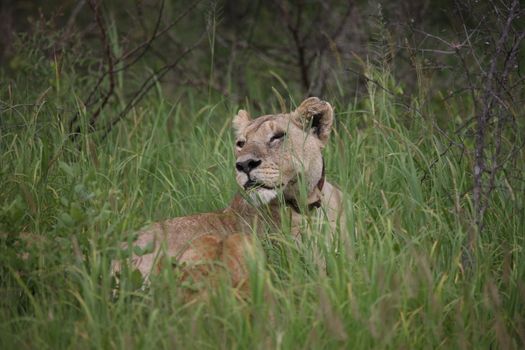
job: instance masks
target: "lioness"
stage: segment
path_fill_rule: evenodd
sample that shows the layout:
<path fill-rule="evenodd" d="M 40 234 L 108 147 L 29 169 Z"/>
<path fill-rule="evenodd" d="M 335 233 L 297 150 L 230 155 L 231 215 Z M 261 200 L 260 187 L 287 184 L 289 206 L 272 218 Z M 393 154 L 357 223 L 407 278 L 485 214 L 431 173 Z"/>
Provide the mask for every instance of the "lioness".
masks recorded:
<path fill-rule="evenodd" d="M 252 120 L 246 110 L 240 110 L 233 120 L 233 127 L 236 136 L 235 153 L 236 180 L 241 189 L 227 208 L 218 212 L 206 213 L 176 218 L 153 224 L 150 228 L 139 233 L 134 245 L 152 248 L 150 253 L 139 256 L 133 255 L 130 263 L 145 276 L 157 272 L 167 261 L 183 267 L 182 279 L 192 278 L 196 279 L 207 278 L 211 271 L 204 262 L 216 261 L 229 272 L 234 287 L 245 288 L 247 280 L 246 256 L 252 248 L 250 236 L 256 226 L 261 233 L 269 225 L 276 229 L 280 229 L 284 213 L 293 235 L 299 235 L 304 218 L 314 213 L 321 213 L 334 229 L 342 217 L 341 192 L 325 180 L 322 150 L 329 138 L 333 122 L 333 110 L 330 104 L 315 97 L 311 97 L 302 102 L 297 109 L 288 114 L 265 115 Z M 114 263 L 114 271 L 120 270 L 120 263 Z"/>

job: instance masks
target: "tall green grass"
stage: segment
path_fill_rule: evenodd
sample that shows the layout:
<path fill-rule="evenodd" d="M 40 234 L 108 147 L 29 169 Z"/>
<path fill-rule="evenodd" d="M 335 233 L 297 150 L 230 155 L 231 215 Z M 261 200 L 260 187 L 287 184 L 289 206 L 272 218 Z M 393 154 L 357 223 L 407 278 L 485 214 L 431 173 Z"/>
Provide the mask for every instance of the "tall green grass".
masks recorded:
<path fill-rule="evenodd" d="M 471 229 L 470 160 L 441 154 L 448 140 L 432 129 L 433 114 L 423 118 L 417 110 L 402 105 L 389 93 L 370 84 L 368 96 L 348 105 L 348 97 L 336 93 L 325 98 L 335 105 L 337 124 L 325 153 L 328 181 L 338 184 L 344 192 L 350 244 L 322 250 L 327 267 L 327 275 L 316 269 L 312 245 L 297 246 L 281 231 L 261 238 L 265 256 L 254 263 L 251 269 L 252 291 L 248 300 L 240 300 L 225 282 L 205 301 L 184 303 L 178 279 L 168 270 L 153 279 L 150 288 L 142 289 L 132 275 L 123 277 L 117 298 L 108 268 L 120 242 L 151 221 L 224 208 L 236 191 L 230 120 L 239 106 L 215 97 L 202 97 L 189 91 L 176 104 L 159 91 L 118 125 L 104 142 L 97 135 L 84 132 L 72 143 L 60 105 L 80 114 L 85 125 L 85 112 L 78 102 L 75 77 L 69 77 L 43 95 L 22 82 L 2 92 L 0 231 L 0 343 L 2 349 L 19 348 L 283 348 L 517 348 L 523 345 L 525 334 L 524 188 L 498 187 L 486 223 L 486 233 L 479 239 L 474 266 L 465 271 L 461 261 L 466 234 Z M 267 106 L 265 113 L 279 112 L 279 99 L 251 95 L 251 100 Z M 396 84 L 386 70 L 368 67 L 385 86 Z M 21 237 L 21 232 L 32 232 L 31 244 Z M 264 89 L 253 80 L 253 91 Z"/>

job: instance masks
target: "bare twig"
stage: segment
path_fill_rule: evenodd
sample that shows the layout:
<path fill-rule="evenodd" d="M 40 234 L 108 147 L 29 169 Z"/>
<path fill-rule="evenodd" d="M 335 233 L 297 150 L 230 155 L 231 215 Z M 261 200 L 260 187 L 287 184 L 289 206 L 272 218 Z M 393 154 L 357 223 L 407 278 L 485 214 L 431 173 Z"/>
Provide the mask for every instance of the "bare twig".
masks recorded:
<path fill-rule="evenodd" d="M 141 60 L 152 48 L 153 42 L 161 37 L 165 34 L 190 13 L 202 0 L 195 1 L 170 23 L 161 30 L 159 30 L 164 6 L 164 0 L 160 5 L 154 29 L 150 37 L 145 41 L 116 58 L 110 55 L 108 59 L 108 48 L 111 53 L 107 36 L 107 32 L 104 26 L 100 11 L 100 6 L 97 0 L 89 0 L 90 6 L 95 5 L 98 12 L 95 12 L 96 17 L 96 21 L 100 30 L 103 31 L 102 37 L 104 41 L 105 53 L 107 65 L 107 69 L 102 71 L 87 97 L 84 101 L 84 106 L 88 108 L 98 102 L 98 107 L 90 116 L 90 131 L 95 130 L 94 126 L 99 115 L 113 93 L 114 87 L 114 74 L 127 70 Z M 100 90 L 100 86 L 109 78 L 109 91 L 103 94 L 102 101 L 94 98 Z M 79 113 L 77 112 L 71 119 L 69 125 L 72 130 L 74 125 L 78 121 Z M 80 125 L 75 131 L 74 135 L 80 133 Z M 130 61 L 122 65 L 121 63 L 130 59 Z"/>
<path fill-rule="evenodd" d="M 106 105 L 114 92 L 115 80 L 113 72 L 114 68 L 114 59 L 105 25 L 98 0 L 89 0 L 88 3 L 95 16 L 95 20 L 99 29 L 100 36 L 104 52 L 105 59 L 108 67 L 109 77 L 109 87 L 107 92 L 103 94 L 103 96 L 98 106 L 89 118 L 89 126 L 91 131 L 93 129 L 102 110 Z M 96 86 L 89 95 L 86 102 L 90 106 L 92 98 L 100 85 L 105 79 L 105 75 L 101 75 L 97 81 Z M 73 128 L 74 123 L 78 120 L 79 113 L 77 112 L 70 122 L 70 129 Z M 74 141 L 81 130 L 81 126 L 79 125 L 71 136 Z"/>
<path fill-rule="evenodd" d="M 89 123 L 90 129 L 93 129 L 98 118 L 102 110 L 108 102 L 110 98 L 114 93 L 115 81 L 115 77 L 113 72 L 114 68 L 114 60 L 113 55 L 109 41 L 108 35 L 101 12 L 100 7 L 98 0 L 88 0 L 89 4 L 95 14 L 95 18 L 100 31 L 101 39 L 104 48 L 105 56 L 107 62 L 109 74 L 109 86 L 108 90 L 104 95 L 97 109 L 95 110 L 90 118 Z M 80 127 L 77 129 L 77 133 L 80 132 Z"/>
<path fill-rule="evenodd" d="M 102 136 L 102 140 L 106 139 L 109 134 L 118 123 L 136 106 L 155 84 L 155 82 L 159 80 L 168 72 L 177 66 L 181 61 L 184 58 L 199 45 L 203 38 L 205 33 L 203 33 L 198 41 L 195 42 L 192 46 L 188 48 L 182 53 L 172 62 L 162 67 L 149 75 L 144 81 L 140 88 L 136 90 L 131 99 L 119 114 L 115 118 L 114 117 L 103 131 Z"/>
<path fill-rule="evenodd" d="M 502 29 L 493 54 L 490 60 L 488 69 L 484 84 L 482 100 L 482 110 L 477 113 L 476 124 L 474 178 L 473 198 L 476 216 L 475 221 L 478 233 L 482 232 L 483 228 L 483 218 L 488 205 L 488 198 L 491 192 L 490 187 L 484 194 L 483 190 L 484 182 L 483 178 L 487 167 L 486 161 L 487 135 L 487 124 L 493 116 L 494 110 L 496 91 L 495 80 L 498 73 L 498 62 L 502 55 L 506 55 L 505 48 L 506 44 L 511 31 L 511 27 L 517 15 L 519 7 L 519 0 L 513 0 L 504 25 Z M 496 136 L 495 164 L 489 182 L 493 182 L 497 165 L 497 157 L 500 151 L 502 120 L 500 116 L 500 122 L 497 123 Z M 470 236 L 468 245 L 473 246 L 475 242 L 475 237 Z M 502 74 L 508 74 L 508 70 L 504 69 Z M 507 80 L 505 76 L 500 79 Z"/>

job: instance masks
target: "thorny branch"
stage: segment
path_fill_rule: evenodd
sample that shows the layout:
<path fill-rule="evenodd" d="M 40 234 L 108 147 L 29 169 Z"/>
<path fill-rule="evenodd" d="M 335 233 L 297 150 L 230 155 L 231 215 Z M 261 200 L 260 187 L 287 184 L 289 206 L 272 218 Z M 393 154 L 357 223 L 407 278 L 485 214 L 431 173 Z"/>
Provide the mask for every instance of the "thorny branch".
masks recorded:
<path fill-rule="evenodd" d="M 493 189 L 497 171 L 502 166 L 498 162 L 501 151 L 502 133 L 507 118 L 506 114 L 505 97 L 500 95 L 502 90 L 505 91 L 509 79 L 510 67 L 514 65 L 519 46 L 525 35 L 524 31 L 518 34 L 514 44 L 508 49 L 509 36 L 514 35 L 512 26 L 520 14 L 519 1 L 513 0 L 506 16 L 504 25 L 497 41 L 494 52 L 490 60 L 488 69 L 483 84 L 483 90 L 480 101 L 481 111 L 477 111 L 475 130 L 475 146 L 474 179 L 473 198 L 475 210 L 475 223 L 479 235 L 483 230 L 483 219 L 488 206 L 491 193 Z M 495 145 L 492 150 L 492 161 L 487 164 L 488 133 L 494 133 Z M 488 124 L 493 118 L 497 118 L 495 130 L 489 130 Z M 469 248 L 474 246 L 476 237 L 472 234 L 468 239 Z M 483 176 L 488 173 L 489 177 L 487 186 Z M 500 62 L 503 58 L 503 68 Z M 501 17 L 503 14 L 497 11 Z"/>

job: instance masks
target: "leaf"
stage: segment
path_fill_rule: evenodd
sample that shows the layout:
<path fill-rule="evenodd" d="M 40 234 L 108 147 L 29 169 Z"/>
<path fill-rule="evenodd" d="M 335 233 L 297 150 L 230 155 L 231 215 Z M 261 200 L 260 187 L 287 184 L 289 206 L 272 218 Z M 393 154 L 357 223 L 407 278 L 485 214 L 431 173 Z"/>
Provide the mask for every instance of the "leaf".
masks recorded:
<path fill-rule="evenodd" d="M 74 221 L 78 223 L 84 221 L 86 216 L 84 212 L 78 203 L 72 203 L 70 210 L 70 215 Z"/>
<path fill-rule="evenodd" d="M 74 178 L 76 174 L 75 169 L 68 164 L 62 161 L 59 161 L 59 168 L 66 173 L 67 176 L 71 178 Z"/>
<path fill-rule="evenodd" d="M 131 273 L 130 280 L 130 282 L 132 289 L 139 289 L 142 287 L 143 283 L 143 277 L 141 273 L 138 269 L 134 269 Z"/>
<path fill-rule="evenodd" d="M 146 254 L 152 253 L 154 250 L 154 241 L 150 241 L 143 247 L 138 246 L 134 246 L 133 249 L 134 254 L 138 256 L 142 256 Z"/>
<path fill-rule="evenodd" d="M 72 217 L 67 213 L 64 212 L 59 215 L 60 222 L 61 221 L 64 225 L 69 226 L 73 226 L 75 222 L 74 221 Z"/>

